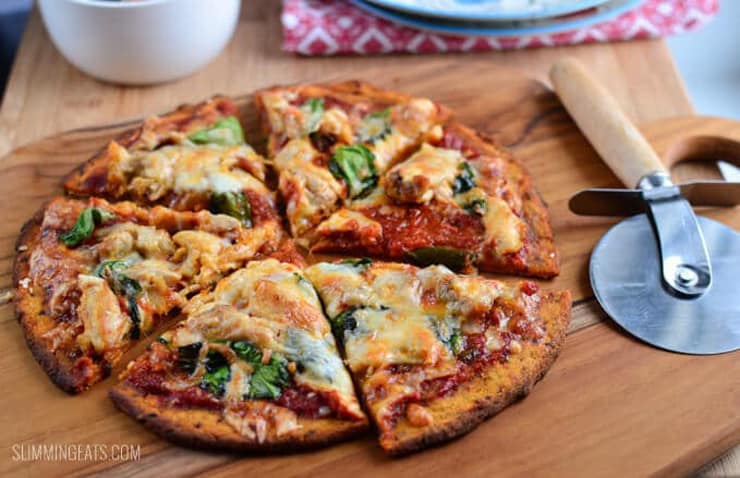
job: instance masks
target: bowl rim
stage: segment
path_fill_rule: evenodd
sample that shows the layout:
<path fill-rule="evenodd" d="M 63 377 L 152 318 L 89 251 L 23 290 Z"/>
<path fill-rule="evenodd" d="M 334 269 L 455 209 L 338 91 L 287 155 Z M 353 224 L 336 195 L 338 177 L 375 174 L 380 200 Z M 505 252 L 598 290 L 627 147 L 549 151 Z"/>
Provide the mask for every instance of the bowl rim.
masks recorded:
<path fill-rule="evenodd" d="M 148 0 L 126 1 L 96 0 L 62 0 L 62 1 L 88 7 L 104 9 L 130 9 L 143 8 L 156 5 L 171 3 L 176 0 Z"/>

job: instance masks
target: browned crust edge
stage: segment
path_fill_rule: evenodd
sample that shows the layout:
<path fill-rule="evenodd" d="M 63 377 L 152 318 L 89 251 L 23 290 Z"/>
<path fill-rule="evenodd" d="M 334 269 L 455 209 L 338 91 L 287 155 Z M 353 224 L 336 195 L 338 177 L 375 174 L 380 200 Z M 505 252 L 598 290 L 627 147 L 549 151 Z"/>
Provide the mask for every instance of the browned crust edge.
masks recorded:
<path fill-rule="evenodd" d="M 368 429 L 367 420 L 345 421 L 329 419 L 309 419 L 299 418 L 298 422 L 302 428 L 278 438 L 270 438 L 262 443 L 241 435 L 223 420 L 219 411 L 195 409 L 174 408 L 161 404 L 158 397 L 143 394 L 131 385 L 124 381 L 111 388 L 109 395 L 111 399 L 120 410 L 129 415 L 157 434 L 173 442 L 190 448 L 239 452 L 258 452 L 283 453 L 307 450 L 322 447 L 345 440 L 360 434 Z"/>
<path fill-rule="evenodd" d="M 33 356 L 54 384 L 66 392 L 74 395 L 84 390 L 107 375 L 106 371 L 101 368 L 96 370 L 97 374 L 86 381 L 71 373 L 73 363 L 64 353 L 56 353 L 50 350 L 39 335 L 38 325 L 37 321 L 42 314 L 42 303 L 39 298 L 31 295 L 29 291 L 20 285 L 20 281 L 28 276 L 31 256 L 38 243 L 41 226 L 48 203 L 47 201 L 22 228 L 15 247 L 17 253 L 13 267 L 13 286 L 16 317 L 22 328 L 25 340 Z"/>
<path fill-rule="evenodd" d="M 427 408 L 432 414 L 434 421 L 429 427 L 415 428 L 405 423 L 380 437 L 380 443 L 385 452 L 392 456 L 401 456 L 447 442 L 468 432 L 486 419 L 494 415 L 515 401 L 528 395 L 535 384 L 542 379 L 556 359 L 563 345 L 570 320 L 571 296 L 569 291 L 547 293 L 544 297 L 538 309 L 546 323 L 548 334 L 546 340 L 539 344 L 525 348 L 523 352 L 503 364 L 489 369 L 488 374 L 465 384 L 453 394 L 430 404 Z"/>
<path fill-rule="evenodd" d="M 479 264 L 480 270 L 488 272 L 523 274 L 544 278 L 551 278 L 559 274 L 559 262 L 547 208 L 542 198 L 534 186 L 532 177 L 525 167 L 508 149 L 498 145 L 495 141 L 483 133 L 455 121 L 447 123 L 446 128 L 458 135 L 465 141 L 466 145 L 486 155 L 502 158 L 506 164 L 505 178 L 517 178 L 516 188 L 522 201 L 523 219 L 526 225 L 525 250 L 524 262 L 526 266 L 524 270 L 518 271 L 507 267 L 507 262 L 498 262 L 495 257 L 484 253 L 484 256 Z"/>

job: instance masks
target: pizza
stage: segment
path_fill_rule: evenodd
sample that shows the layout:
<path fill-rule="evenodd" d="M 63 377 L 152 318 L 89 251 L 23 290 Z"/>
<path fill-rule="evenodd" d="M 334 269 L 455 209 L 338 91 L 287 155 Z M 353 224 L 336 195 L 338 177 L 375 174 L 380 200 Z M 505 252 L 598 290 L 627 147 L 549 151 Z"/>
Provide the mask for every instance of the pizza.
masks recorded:
<path fill-rule="evenodd" d="M 352 381 L 338 353 L 329 323 L 323 315 L 321 300 L 298 266 L 269 259 L 253 262 L 224 279 L 211 291 L 200 293 L 185 307 L 183 321 L 151 344 L 145 354 L 130 364 L 110 394 L 116 405 L 164 436 L 189 445 L 230 450 L 297 450 L 337 441 L 366 430 L 367 420 L 356 398 Z"/>
<path fill-rule="evenodd" d="M 430 100 L 383 92 L 363 83 L 352 82 L 328 86 L 304 86 L 268 89 L 257 94 L 257 103 L 265 132 L 270 156 L 279 177 L 279 189 L 293 236 L 312 251 L 374 256 L 412 262 L 420 265 L 441 264 L 470 273 L 477 267 L 485 271 L 548 278 L 557 275 L 559 266 L 545 206 L 533 186 L 530 177 L 508 151 L 450 118 L 448 111 Z"/>
<path fill-rule="evenodd" d="M 326 445 L 372 430 L 378 434 L 381 448 L 392 456 L 410 453 L 459 436 L 528 392 L 552 365 L 564 341 L 571 309 L 568 291 L 544 291 L 532 280 L 495 280 L 475 274 L 476 270 L 541 278 L 556 276 L 559 266 L 547 210 L 524 167 L 505 148 L 457 121 L 449 110 L 432 100 L 379 89 L 361 81 L 324 85 L 279 86 L 259 91 L 245 108 L 221 95 L 147 120 L 120 135 L 63 179 L 64 196 L 50 199 L 20 231 L 14 268 L 15 307 L 30 350 L 54 383 L 69 393 L 83 392 L 115 371 L 119 379 L 108 395 L 121 410 L 168 439 L 193 447 L 237 451 L 294 451 Z M 259 119 L 261 134 L 243 126 L 251 106 Z M 335 262 L 320 262 L 316 252 L 345 255 Z M 146 350 L 136 358 L 132 347 L 147 342 Z"/>
<path fill-rule="evenodd" d="M 210 287 L 224 275 L 241 267 L 256 256 L 271 255 L 287 260 L 302 261 L 290 241 L 282 241 L 282 231 L 276 223 L 268 223 L 248 228 L 240 220 L 225 214 L 212 214 L 208 211 L 179 212 L 160 206 L 148 209 L 129 202 L 111 203 L 99 198 L 80 200 L 60 197 L 52 200 L 25 225 L 18 241 L 14 274 L 16 309 L 28 343 L 34 355 L 55 383 L 68 392 L 79 392 L 105 377 L 133 342 L 144 336 L 177 309 L 185 305 L 187 297 Z"/>
<path fill-rule="evenodd" d="M 264 159 L 246 142 L 235 104 L 227 98 L 217 97 L 199 105 L 186 105 L 167 115 L 147 119 L 140 127 L 125 133 L 65 178 L 64 187 L 71 195 L 94 196 L 116 201 L 130 200 L 142 205 L 163 205 L 174 209 L 195 211 L 208 209 L 216 213 L 227 213 L 248 222 L 281 221 L 275 208 L 274 194 L 265 186 L 266 168 Z"/>
<path fill-rule="evenodd" d="M 285 204 L 285 211 L 293 236 L 302 238 L 322 222 L 346 200 L 368 194 L 377 184 L 378 176 L 400 158 L 418 146 L 426 138 L 440 135 L 439 123 L 449 115 L 445 109 L 428 99 L 418 98 L 379 90 L 365 83 L 349 82 L 330 86 L 312 85 L 289 87 L 277 87 L 257 92 L 255 100 L 267 140 L 267 151 L 279 176 L 279 189 Z M 331 162 L 335 151 L 345 151 L 349 158 L 346 163 Z"/>
<path fill-rule="evenodd" d="M 458 436 L 528 392 L 552 364 L 562 344 L 569 321 L 571 300 L 569 292 L 540 292 L 535 282 L 525 281 L 512 285 L 481 277 L 456 275 L 444 266 L 416 267 L 408 264 L 375 262 L 368 259 L 346 259 L 337 263 L 318 263 L 306 268 L 305 273 L 320 295 L 338 341 L 343 344 L 347 365 L 358 383 L 362 399 L 378 430 L 380 446 L 391 455 L 405 454 Z"/>

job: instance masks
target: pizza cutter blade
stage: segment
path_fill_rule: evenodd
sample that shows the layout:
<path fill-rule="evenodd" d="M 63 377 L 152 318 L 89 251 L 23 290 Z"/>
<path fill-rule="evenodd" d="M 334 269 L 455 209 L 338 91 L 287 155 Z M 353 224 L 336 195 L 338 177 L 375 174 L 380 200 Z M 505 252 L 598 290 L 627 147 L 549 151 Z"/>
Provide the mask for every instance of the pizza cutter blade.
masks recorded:
<path fill-rule="evenodd" d="M 677 295 L 661 281 L 660 253 L 650 221 L 645 213 L 624 220 L 610 229 L 597 245 L 592 254 L 589 268 L 591 284 L 598 301 L 610 317 L 632 334 L 648 343 L 668 350 L 692 354 L 713 354 L 733 351 L 740 348 L 740 278 L 740 234 L 718 222 L 702 217 L 697 217 L 711 261 L 712 282 L 707 291 L 700 295 L 691 297 Z"/>
<path fill-rule="evenodd" d="M 721 223 L 695 215 L 689 203 L 682 195 L 682 188 L 672 183 L 665 168 L 651 147 L 621 111 L 615 100 L 599 85 L 594 82 L 578 62 L 567 58 L 555 64 L 550 75 L 556 91 L 573 118 L 604 160 L 627 186 L 637 185 L 636 189 L 625 191 L 624 212 L 629 215 L 640 209 L 646 212 L 626 219 L 610 229 L 599 242 L 592 253 L 589 270 L 592 287 L 598 301 L 610 317 L 630 333 L 648 343 L 667 350 L 692 354 L 716 354 L 740 349 L 740 234 Z M 619 204 L 611 191 L 609 212 L 618 212 Z M 598 197 L 599 191 L 590 190 L 588 197 Z M 600 208 L 585 208 L 596 212 Z"/>

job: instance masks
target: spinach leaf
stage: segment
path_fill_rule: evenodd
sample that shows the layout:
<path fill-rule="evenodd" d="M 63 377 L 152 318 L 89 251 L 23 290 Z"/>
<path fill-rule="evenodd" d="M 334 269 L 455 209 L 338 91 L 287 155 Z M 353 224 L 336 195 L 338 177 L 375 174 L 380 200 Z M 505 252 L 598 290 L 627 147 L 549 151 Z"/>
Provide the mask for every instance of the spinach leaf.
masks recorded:
<path fill-rule="evenodd" d="M 135 280 L 122 273 L 122 271 L 127 265 L 125 261 L 112 260 L 103 262 L 96 267 L 94 273 L 99 277 L 106 279 L 114 292 L 118 295 L 126 297 L 134 297 L 141 293 L 142 289 L 139 283 Z"/>
<path fill-rule="evenodd" d="M 475 175 L 473 170 L 467 161 L 463 161 L 458 168 L 460 171 L 459 175 L 455 178 L 452 189 L 455 194 L 467 192 L 475 186 Z"/>
<path fill-rule="evenodd" d="M 261 363 L 262 359 L 262 352 L 260 349 L 249 342 L 245 341 L 236 341 L 231 344 L 231 348 L 235 351 L 238 357 L 246 362 L 256 365 Z"/>
<path fill-rule="evenodd" d="M 206 372 L 201 380 L 200 387 L 210 392 L 219 397 L 225 393 L 225 388 L 226 384 L 230 378 L 230 367 L 226 359 L 219 353 L 215 351 L 208 351 L 205 361 L 205 366 Z"/>
<path fill-rule="evenodd" d="M 209 210 L 215 214 L 226 214 L 239 220 L 247 227 L 252 227 L 251 203 L 244 192 L 233 192 L 212 193 L 209 204 Z"/>
<path fill-rule="evenodd" d="M 463 269 L 471 258 L 471 254 L 466 251 L 449 247 L 422 247 L 405 253 L 406 258 L 417 265 L 426 266 L 437 264 L 441 264 L 446 266 L 455 271 Z"/>
<path fill-rule="evenodd" d="M 469 213 L 478 215 L 482 216 L 485 212 L 487 206 L 485 198 L 476 198 L 471 201 L 463 206 L 463 209 Z"/>
<path fill-rule="evenodd" d="M 114 260 L 101 262 L 94 270 L 95 275 L 104 279 L 107 281 L 114 293 L 126 299 L 132 324 L 131 334 L 131 338 L 138 339 L 140 335 L 141 314 L 136 300 L 142 291 L 141 285 L 135 280 L 129 277 L 122 272 L 127 266 L 126 261 Z"/>
<path fill-rule="evenodd" d="M 139 339 L 141 334 L 141 330 L 140 329 L 142 320 L 139 308 L 135 296 L 129 295 L 127 298 L 127 303 L 132 324 L 130 335 L 131 339 Z"/>
<path fill-rule="evenodd" d="M 290 383 L 290 375 L 287 369 L 287 361 L 281 357 L 274 354 L 267 365 L 261 364 L 256 366 L 251 378 L 249 393 L 247 398 L 262 399 L 275 399 L 279 398 L 283 389 Z"/>
<path fill-rule="evenodd" d="M 197 367 L 199 355 L 202 345 L 201 341 L 178 347 L 178 355 L 177 366 L 185 371 L 189 374 L 193 373 Z"/>
<path fill-rule="evenodd" d="M 246 341 L 236 341 L 231 344 L 231 348 L 235 351 L 238 357 L 253 366 L 253 372 L 250 379 L 250 385 L 249 392 L 246 397 L 260 399 L 275 399 L 280 397 L 283 389 L 287 386 L 290 381 L 290 375 L 287 369 L 287 361 L 281 356 L 273 353 L 268 364 L 262 364 L 263 352 L 256 346 Z"/>
<path fill-rule="evenodd" d="M 115 273 L 119 273 L 123 269 L 127 267 L 126 261 L 122 260 L 106 260 L 97 265 L 94 270 L 93 273 L 96 277 L 107 278 Z"/>
<path fill-rule="evenodd" d="M 448 339 L 450 340 L 446 343 L 454 355 L 458 355 L 464 348 L 464 338 L 461 332 L 457 331 Z"/>
<path fill-rule="evenodd" d="M 81 212 L 72 228 L 59 236 L 59 240 L 69 247 L 73 247 L 88 239 L 93 233 L 95 226 L 115 218 L 115 214 L 103 209 L 90 207 L 85 209 Z"/>
<path fill-rule="evenodd" d="M 360 272 L 367 270 L 372 264 L 372 259 L 365 257 L 363 258 L 348 258 L 341 261 L 341 264 L 346 265 L 351 265 Z"/>
<path fill-rule="evenodd" d="M 345 330 L 354 330 L 357 326 L 357 319 L 353 316 L 356 311 L 362 309 L 362 306 L 352 306 L 343 311 L 335 317 L 330 320 L 333 332 L 336 338 L 343 342 L 344 334 Z"/>
<path fill-rule="evenodd" d="M 390 109 L 386 107 L 386 109 L 366 115 L 358 126 L 358 141 L 365 143 L 373 143 L 384 138 L 386 136 L 391 133 L 390 116 Z"/>
<path fill-rule="evenodd" d="M 375 156 L 366 146 L 357 144 L 358 145 L 342 146 L 336 149 L 328 165 L 330 171 L 336 178 L 344 180 L 347 185 L 350 198 L 354 198 L 361 197 L 371 191 L 378 184 L 378 177 L 374 163 Z"/>
<path fill-rule="evenodd" d="M 214 144 L 224 146 L 230 146 L 244 144 L 245 142 L 244 134 L 239 120 L 234 116 L 229 116 L 218 121 L 212 125 L 189 135 L 188 139 L 194 143 L 199 144 Z"/>
<path fill-rule="evenodd" d="M 324 98 L 310 98 L 300 107 L 306 119 L 305 126 L 305 133 L 309 134 L 314 132 L 318 129 L 320 122 L 325 110 Z"/>
<path fill-rule="evenodd" d="M 442 319 L 431 319 L 435 332 L 440 341 L 455 355 L 458 355 L 464 348 L 464 337 L 462 333 L 460 324 L 454 317 L 446 317 Z"/>

